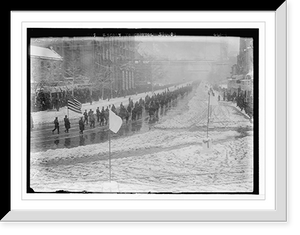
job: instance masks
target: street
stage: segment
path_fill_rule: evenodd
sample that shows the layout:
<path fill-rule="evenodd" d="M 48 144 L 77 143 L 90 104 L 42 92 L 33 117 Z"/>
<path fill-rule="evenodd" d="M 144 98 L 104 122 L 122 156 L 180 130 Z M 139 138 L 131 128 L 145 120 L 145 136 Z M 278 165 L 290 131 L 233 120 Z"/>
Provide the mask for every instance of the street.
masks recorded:
<path fill-rule="evenodd" d="M 65 133 L 65 128 L 63 124 L 64 123 L 60 123 L 60 132 L 58 135 L 56 129 L 53 134 L 52 131 L 54 128 L 54 124 L 45 123 L 41 124 L 38 129 L 33 129 L 31 133 L 31 152 L 45 151 L 49 149 L 66 148 L 72 148 L 74 147 L 104 142 L 108 140 L 108 125 L 100 126 L 97 120 L 94 128 L 89 126 L 90 125 L 85 125 L 84 134 L 79 134 L 79 127 L 78 122 L 80 118 L 71 120 L 71 128 L 68 133 Z M 182 99 L 179 99 L 172 103 L 170 107 L 159 108 L 158 117 L 151 121 L 148 114 L 144 109 L 143 111 L 141 119 L 132 121 L 133 120 L 129 120 L 128 124 L 124 121 L 122 126 L 118 133 L 112 135 L 113 138 L 122 137 L 130 135 L 136 133 L 142 133 L 147 131 L 152 128 L 155 123 L 158 122 L 161 117 L 170 115 L 174 112 L 181 112 L 191 97 L 192 93 Z"/>
<path fill-rule="evenodd" d="M 253 136 L 252 123 L 237 109 L 226 102 L 219 102 L 217 106 L 211 107 L 211 116 L 208 131 L 209 137 L 212 141 L 212 147 L 207 150 L 203 141 L 207 138 L 207 119 L 207 112 L 201 108 L 207 107 L 207 93 L 201 85 L 183 99 L 179 99 L 169 109 L 160 113 L 158 120 L 150 122 L 144 111 L 142 119 L 124 124 L 118 134 L 114 134 L 111 141 L 112 149 L 111 160 L 112 168 L 112 180 L 118 182 L 120 192 L 208 192 L 234 192 L 238 191 L 249 192 L 253 191 Z M 108 181 L 108 152 L 107 127 L 101 127 L 89 128 L 80 136 L 77 124 L 71 124 L 70 133 L 64 133 L 64 128 L 62 127 L 59 134 L 51 134 L 51 127 L 36 132 L 32 142 L 31 167 L 31 185 L 34 190 L 41 192 L 45 192 L 61 190 L 103 192 L 104 183 Z"/>

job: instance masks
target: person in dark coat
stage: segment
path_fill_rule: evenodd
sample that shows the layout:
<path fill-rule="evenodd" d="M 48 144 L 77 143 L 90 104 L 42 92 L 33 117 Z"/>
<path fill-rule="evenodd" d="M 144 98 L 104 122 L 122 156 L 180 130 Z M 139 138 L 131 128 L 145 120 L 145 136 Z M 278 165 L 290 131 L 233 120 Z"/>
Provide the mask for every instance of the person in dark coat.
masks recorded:
<path fill-rule="evenodd" d="M 96 110 L 97 122 L 101 121 L 100 120 L 100 111 L 98 106 Z"/>
<path fill-rule="evenodd" d="M 83 134 L 84 126 L 84 122 L 82 116 L 79 121 L 79 124 L 80 134 Z"/>
<path fill-rule="evenodd" d="M 56 117 L 54 121 L 55 128 L 52 130 L 52 135 L 56 129 L 59 135 L 59 126 L 58 117 Z"/>
<path fill-rule="evenodd" d="M 90 127 L 93 127 L 94 129 L 95 125 L 95 119 L 93 111 L 91 111 L 90 116 Z"/>
<path fill-rule="evenodd" d="M 132 116 L 131 117 L 134 122 L 136 119 L 137 112 L 137 108 L 135 106 L 132 110 L 132 115 L 131 113 Z"/>
<path fill-rule="evenodd" d="M 91 121 L 91 117 L 93 112 L 91 108 L 90 111 L 88 112 L 88 116 L 90 123 Z"/>
<path fill-rule="evenodd" d="M 116 114 L 117 114 L 116 109 L 113 103 L 111 110 L 113 112 Z"/>
<path fill-rule="evenodd" d="M 104 126 L 105 115 L 105 111 L 103 106 L 100 113 L 100 126 Z"/>
<path fill-rule="evenodd" d="M 70 126 L 70 122 L 66 114 L 64 120 L 65 128 L 65 132 L 68 133 L 69 133 Z"/>
<path fill-rule="evenodd" d="M 86 109 L 83 115 L 84 115 L 84 121 L 88 126 L 88 116 L 87 111 Z"/>

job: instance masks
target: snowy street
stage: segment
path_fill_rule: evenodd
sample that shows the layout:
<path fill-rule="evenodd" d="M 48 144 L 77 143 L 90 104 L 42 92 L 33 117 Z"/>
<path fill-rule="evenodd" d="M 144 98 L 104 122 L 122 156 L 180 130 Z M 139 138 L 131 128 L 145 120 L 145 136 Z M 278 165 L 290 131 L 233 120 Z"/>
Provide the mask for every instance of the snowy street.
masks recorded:
<path fill-rule="evenodd" d="M 52 127 L 55 117 L 58 117 L 59 123 L 63 123 L 63 119 L 68 112 L 67 111 L 67 107 L 63 107 L 58 110 L 60 111 L 54 110 L 49 110 L 36 112 L 32 112 L 32 116 L 35 128 L 36 129 L 43 128 L 43 126 L 47 125 Z M 90 103 L 86 103 L 82 104 L 82 114 L 85 110 L 89 111 L 91 109 L 95 112 L 97 107 L 101 108 L 103 107 L 107 108 L 106 107 L 114 104 L 117 108 L 122 102 L 124 106 L 125 105 L 128 105 L 129 98 L 130 98 L 135 102 L 142 98 L 144 99 L 147 95 L 151 97 L 153 95 L 152 92 L 146 92 L 130 96 L 114 98 L 110 100 L 104 100 L 94 101 L 91 105 Z M 82 115 L 71 111 L 69 111 L 69 119 L 78 121 L 79 119 Z M 170 91 L 174 90 L 180 87 L 186 86 L 189 83 L 182 83 L 182 84 L 175 86 L 168 87 Z M 158 90 L 154 92 L 156 94 L 161 93 L 166 90 L 165 89 L 159 90 Z"/>
<path fill-rule="evenodd" d="M 201 84 L 192 94 L 167 111 L 167 115 L 162 115 L 156 123 L 145 125 L 143 131 L 131 132 L 129 134 L 117 135 L 111 140 L 111 164 L 112 180 L 118 183 L 118 192 L 246 192 L 253 192 L 253 134 L 252 125 L 246 117 L 235 108 L 225 102 L 218 102 L 210 108 L 210 117 L 208 135 L 212 142 L 212 147 L 207 149 L 203 141 L 207 139 L 207 92 Z M 75 147 L 50 149 L 46 151 L 38 151 L 31 153 L 30 184 L 35 191 L 42 192 L 51 192 L 59 190 L 76 191 L 105 192 L 104 185 L 109 179 L 108 154 L 108 141 L 104 139 L 98 143 Z"/>
<path fill-rule="evenodd" d="M 71 127 L 68 133 L 64 132 L 65 128 L 63 123 L 60 121 L 60 133 L 51 133 L 54 127 L 52 118 L 53 112 L 42 111 L 38 113 L 42 116 L 38 116 L 35 112 L 36 118 L 36 123 L 38 120 L 38 127 L 35 127 L 31 132 L 31 152 L 44 151 L 49 149 L 66 148 L 70 148 L 85 145 L 104 142 L 108 140 L 108 125 L 100 126 L 97 121 L 94 128 L 89 125 L 85 125 L 84 135 L 79 134 L 78 123 L 79 118 L 81 115 L 77 113 L 70 111 Z M 143 111 L 141 119 L 135 120 L 130 120 L 126 125 L 125 121 L 115 137 L 119 136 L 130 135 L 134 133 L 148 131 L 157 122 L 163 117 L 168 115 L 175 111 L 180 112 L 184 109 L 193 94 L 189 94 L 188 96 L 176 100 L 167 107 L 159 108 L 158 117 L 154 120 L 150 120 L 148 114 L 144 109 Z M 123 98 L 116 98 L 109 101 L 101 101 L 93 103 L 92 105 L 88 104 L 83 104 L 84 107 L 92 108 L 96 108 L 99 104 L 114 105 L 118 108 L 121 102 L 125 105 L 128 105 L 128 97 Z M 144 93 L 135 95 L 134 98 L 130 98 L 137 102 L 140 98 L 145 99 L 147 94 L 150 98 L 153 93 Z M 177 89 L 186 85 L 185 83 L 174 87 L 176 86 L 169 87 L 170 91 Z M 63 120 L 64 114 L 64 109 L 59 110 L 59 120 Z M 154 94 L 159 94 L 165 90 L 158 90 Z M 79 117 L 74 118 L 75 115 Z M 45 121 L 49 120 L 49 122 Z"/>

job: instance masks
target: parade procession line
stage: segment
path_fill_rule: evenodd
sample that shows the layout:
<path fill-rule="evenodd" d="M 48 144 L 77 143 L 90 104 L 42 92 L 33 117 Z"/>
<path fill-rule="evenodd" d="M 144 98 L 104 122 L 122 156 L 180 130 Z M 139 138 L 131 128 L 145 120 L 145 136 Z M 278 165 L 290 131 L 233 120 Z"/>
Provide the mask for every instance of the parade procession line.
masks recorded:
<path fill-rule="evenodd" d="M 122 103 L 127 106 L 129 102 L 129 98 L 135 102 L 139 100 L 140 98 L 144 99 L 147 95 L 151 98 L 153 94 L 158 94 L 163 92 L 167 90 L 168 88 L 170 92 L 181 87 L 183 87 L 191 83 L 192 82 L 187 82 L 185 83 L 184 83 L 172 86 L 152 92 L 139 93 L 139 94 L 122 97 L 113 98 L 109 100 L 104 100 L 94 101 L 92 104 L 88 103 L 83 103 L 81 109 L 83 113 L 85 109 L 86 110 L 88 111 L 91 109 L 95 111 L 98 106 L 100 110 L 103 107 L 108 107 L 106 106 L 113 105 L 118 106 Z M 66 106 L 61 108 L 60 109 L 59 111 L 51 110 L 35 112 L 31 112 L 35 128 L 41 128 L 38 126 L 43 125 L 49 125 L 53 124 L 53 120 L 58 116 L 58 120 L 63 120 L 64 116 L 67 115 L 67 108 Z M 73 120 L 79 120 L 79 118 L 84 114 L 79 114 L 71 111 L 69 117 L 70 121 Z"/>

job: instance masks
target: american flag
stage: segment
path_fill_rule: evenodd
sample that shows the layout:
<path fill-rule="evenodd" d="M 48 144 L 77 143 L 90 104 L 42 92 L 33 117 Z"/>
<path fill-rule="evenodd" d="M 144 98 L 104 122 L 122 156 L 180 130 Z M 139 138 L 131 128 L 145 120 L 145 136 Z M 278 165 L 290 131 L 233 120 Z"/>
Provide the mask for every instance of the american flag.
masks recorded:
<path fill-rule="evenodd" d="M 77 113 L 83 114 L 82 113 L 81 109 L 82 105 L 79 101 L 72 97 L 73 98 L 68 99 L 68 109 L 69 109 Z"/>

